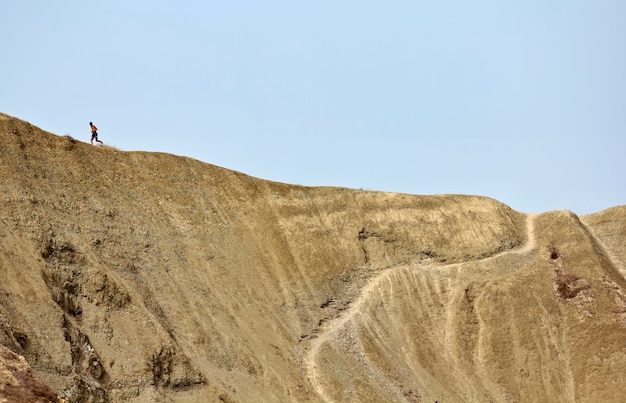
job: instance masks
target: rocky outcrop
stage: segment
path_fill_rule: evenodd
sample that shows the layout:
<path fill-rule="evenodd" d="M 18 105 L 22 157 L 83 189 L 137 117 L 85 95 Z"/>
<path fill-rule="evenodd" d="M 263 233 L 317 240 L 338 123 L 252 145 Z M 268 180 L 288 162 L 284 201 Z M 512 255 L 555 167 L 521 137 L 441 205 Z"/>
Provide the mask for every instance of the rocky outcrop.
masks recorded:
<path fill-rule="evenodd" d="M 55 402 L 62 403 L 56 393 L 46 385 L 36 379 L 31 368 L 23 357 L 14 353 L 0 345 L 0 402 L 38 402 L 42 403 Z"/>

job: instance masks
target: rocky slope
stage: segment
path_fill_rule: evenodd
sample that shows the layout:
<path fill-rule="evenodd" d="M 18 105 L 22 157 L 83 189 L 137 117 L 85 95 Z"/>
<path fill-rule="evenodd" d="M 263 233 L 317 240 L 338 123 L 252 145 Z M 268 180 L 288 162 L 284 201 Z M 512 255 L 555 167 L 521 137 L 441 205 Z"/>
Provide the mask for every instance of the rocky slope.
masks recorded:
<path fill-rule="evenodd" d="M 456 195 L 422 196 L 330 188 L 309 188 L 266 181 L 190 159 L 161 153 L 125 152 L 54 135 L 7 115 L 0 115 L 0 318 L 0 344 L 27 360 L 37 377 L 66 401 L 277 401 L 621 401 L 626 394 L 626 241 L 626 205 L 579 218 L 566 210 L 530 215 L 517 212 L 490 198 Z"/>

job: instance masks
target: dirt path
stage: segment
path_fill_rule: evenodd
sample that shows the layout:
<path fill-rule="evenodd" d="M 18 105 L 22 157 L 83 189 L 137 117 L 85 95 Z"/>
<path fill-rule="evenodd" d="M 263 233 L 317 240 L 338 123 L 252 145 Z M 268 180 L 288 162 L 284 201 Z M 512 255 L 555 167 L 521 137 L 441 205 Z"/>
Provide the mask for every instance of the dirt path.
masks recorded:
<path fill-rule="evenodd" d="M 371 294 L 381 283 L 387 279 L 394 273 L 410 268 L 411 266 L 402 265 L 388 268 L 376 276 L 371 278 L 358 297 L 343 313 L 329 323 L 312 342 L 308 351 L 304 356 L 303 365 L 310 383 L 322 399 L 327 402 L 333 401 L 326 393 L 322 384 L 319 379 L 317 364 L 317 357 L 320 350 L 324 344 L 328 341 L 354 317 L 360 310 L 363 303 L 369 299 Z M 500 256 L 511 253 L 518 254 L 525 254 L 534 250 L 537 246 L 535 234 L 535 219 L 540 214 L 527 214 L 526 220 L 527 236 L 526 243 L 515 249 L 507 250 L 477 261 L 483 262 L 498 258 Z M 447 265 L 437 266 L 441 269 L 457 266 L 470 262 L 464 262 Z"/>

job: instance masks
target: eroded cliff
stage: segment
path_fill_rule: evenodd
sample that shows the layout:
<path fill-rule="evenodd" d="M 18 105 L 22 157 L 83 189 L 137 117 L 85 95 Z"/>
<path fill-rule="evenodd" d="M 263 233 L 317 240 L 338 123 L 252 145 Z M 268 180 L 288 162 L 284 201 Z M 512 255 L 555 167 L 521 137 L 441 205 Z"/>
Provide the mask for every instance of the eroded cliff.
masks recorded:
<path fill-rule="evenodd" d="M 0 115 L 0 189 L 0 344 L 25 357 L 37 377 L 68 401 L 200 401 L 571 401 L 619 401 L 626 391 L 621 374 L 626 368 L 626 242 L 626 208 L 619 207 L 581 218 L 566 211 L 529 215 L 516 212 L 494 199 L 457 195 L 423 196 L 329 188 L 310 188 L 266 181 L 187 158 L 157 153 L 125 152 L 54 135 L 7 115 Z"/>

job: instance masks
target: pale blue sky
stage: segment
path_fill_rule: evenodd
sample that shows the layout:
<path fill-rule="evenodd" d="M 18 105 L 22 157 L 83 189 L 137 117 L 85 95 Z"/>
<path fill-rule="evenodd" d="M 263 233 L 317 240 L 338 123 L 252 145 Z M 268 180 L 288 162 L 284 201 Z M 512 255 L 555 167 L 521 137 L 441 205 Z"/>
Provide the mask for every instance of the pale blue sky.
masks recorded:
<path fill-rule="evenodd" d="M 99 126 L 100 139 L 123 150 L 159 151 L 187 156 L 265 179 L 311 186 L 323 185 L 419 194 L 463 193 L 494 197 L 521 212 L 537 212 L 566 209 L 583 215 L 626 203 L 626 132 L 626 1 L 369 1 L 365 0 L 201 1 L 58 1 L 4 0 L 0 2 L 0 110 L 52 132 L 89 142 L 89 120 Z"/>

